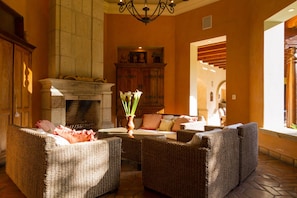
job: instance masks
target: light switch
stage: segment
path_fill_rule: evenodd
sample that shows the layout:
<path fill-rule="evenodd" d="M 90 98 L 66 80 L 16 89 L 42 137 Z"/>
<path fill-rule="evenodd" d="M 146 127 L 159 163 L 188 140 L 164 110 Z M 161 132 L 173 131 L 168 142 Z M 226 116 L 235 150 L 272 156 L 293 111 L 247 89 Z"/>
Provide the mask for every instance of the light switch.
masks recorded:
<path fill-rule="evenodd" d="M 232 100 L 236 100 L 236 94 L 232 94 Z"/>

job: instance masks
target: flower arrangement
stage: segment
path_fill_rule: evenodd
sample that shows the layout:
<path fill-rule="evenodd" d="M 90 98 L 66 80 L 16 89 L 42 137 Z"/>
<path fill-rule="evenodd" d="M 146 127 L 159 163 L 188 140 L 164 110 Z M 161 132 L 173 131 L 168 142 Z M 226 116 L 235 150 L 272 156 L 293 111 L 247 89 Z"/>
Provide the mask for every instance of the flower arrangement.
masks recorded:
<path fill-rule="evenodd" d="M 121 90 L 120 93 L 120 98 L 125 112 L 126 116 L 135 116 L 135 114 L 140 98 L 142 94 L 142 92 L 138 90 L 137 90 L 134 92 L 129 91 L 124 93 Z"/>

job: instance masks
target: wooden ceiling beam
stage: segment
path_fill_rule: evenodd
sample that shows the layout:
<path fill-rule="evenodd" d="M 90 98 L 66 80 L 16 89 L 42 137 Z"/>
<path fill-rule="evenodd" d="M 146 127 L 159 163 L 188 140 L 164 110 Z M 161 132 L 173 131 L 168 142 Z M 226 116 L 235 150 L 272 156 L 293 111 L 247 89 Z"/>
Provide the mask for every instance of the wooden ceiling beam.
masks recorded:
<path fill-rule="evenodd" d="M 197 50 L 197 60 L 202 62 L 207 63 L 210 65 L 224 69 L 226 69 L 226 58 L 227 54 L 226 49 L 226 42 L 219 42 L 221 43 L 216 43 L 203 46 L 199 46 Z"/>

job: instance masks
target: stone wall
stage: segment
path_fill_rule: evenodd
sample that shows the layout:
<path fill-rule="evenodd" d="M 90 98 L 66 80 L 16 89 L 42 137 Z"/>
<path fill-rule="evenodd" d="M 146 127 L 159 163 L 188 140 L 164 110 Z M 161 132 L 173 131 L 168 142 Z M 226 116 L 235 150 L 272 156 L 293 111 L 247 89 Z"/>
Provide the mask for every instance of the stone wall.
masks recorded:
<path fill-rule="evenodd" d="M 49 78 L 57 78 L 61 76 L 73 75 L 96 78 L 103 78 L 103 46 L 104 0 L 51 0 L 50 3 L 50 17 L 51 15 L 49 33 L 50 37 L 49 42 Z"/>

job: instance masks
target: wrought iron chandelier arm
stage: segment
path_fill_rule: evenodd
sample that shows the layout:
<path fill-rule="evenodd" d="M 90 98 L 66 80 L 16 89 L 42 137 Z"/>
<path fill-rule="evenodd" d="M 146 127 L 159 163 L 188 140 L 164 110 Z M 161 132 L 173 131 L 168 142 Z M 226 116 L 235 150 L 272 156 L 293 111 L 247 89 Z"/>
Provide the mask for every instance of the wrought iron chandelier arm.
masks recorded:
<path fill-rule="evenodd" d="M 173 0 L 170 0 L 170 2 L 168 5 L 168 0 L 166 0 L 166 7 L 169 13 L 173 14 L 174 12 L 174 8 L 176 5 Z"/>
<path fill-rule="evenodd" d="M 130 14 L 138 20 L 142 21 L 143 22 L 142 20 L 143 16 L 138 12 L 134 5 L 133 0 L 132 0 L 128 2 L 126 7 Z"/>
<path fill-rule="evenodd" d="M 167 9 L 169 13 L 173 14 L 174 12 L 174 10 L 175 4 L 173 0 L 159 0 L 159 1 L 155 9 L 152 13 L 153 14 L 148 15 L 148 12 L 150 9 L 147 4 L 147 0 L 144 0 L 144 8 L 142 9 L 144 12 L 144 14 L 142 15 L 138 12 L 134 5 L 134 0 L 129 0 L 127 4 L 125 0 L 120 0 L 119 4 L 118 2 L 119 7 L 119 11 L 122 13 L 123 12 L 127 9 L 131 15 L 137 19 L 138 20 L 146 24 L 156 19 L 157 18 L 164 12 L 165 8 Z"/>

